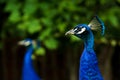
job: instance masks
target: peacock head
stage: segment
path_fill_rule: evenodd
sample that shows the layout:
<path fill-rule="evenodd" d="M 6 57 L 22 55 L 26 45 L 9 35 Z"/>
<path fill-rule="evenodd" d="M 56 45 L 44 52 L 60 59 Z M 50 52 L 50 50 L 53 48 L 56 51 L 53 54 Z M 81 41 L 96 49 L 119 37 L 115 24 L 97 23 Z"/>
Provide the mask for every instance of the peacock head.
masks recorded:
<path fill-rule="evenodd" d="M 88 38 L 88 35 L 92 34 L 92 30 L 96 30 L 96 31 L 100 30 L 102 35 L 104 34 L 104 29 L 105 31 L 104 23 L 97 17 L 99 16 L 97 16 L 93 17 L 93 18 L 89 24 L 88 25 L 86 24 L 79 24 L 72 29 L 66 32 L 65 35 L 72 34 L 80 38 L 85 39 L 87 36 Z"/>
<path fill-rule="evenodd" d="M 36 41 L 28 38 L 24 40 L 18 42 L 19 45 L 23 45 L 27 47 L 39 47 L 40 46 L 40 42 L 38 41 Z"/>
<path fill-rule="evenodd" d="M 89 25 L 83 24 L 79 24 L 72 29 L 67 32 L 66 33 L 65 35 L 71 34 L 83 39 L 83 38 L 89 34 L 90 30 L 91 29 L 87 26 Z"/>

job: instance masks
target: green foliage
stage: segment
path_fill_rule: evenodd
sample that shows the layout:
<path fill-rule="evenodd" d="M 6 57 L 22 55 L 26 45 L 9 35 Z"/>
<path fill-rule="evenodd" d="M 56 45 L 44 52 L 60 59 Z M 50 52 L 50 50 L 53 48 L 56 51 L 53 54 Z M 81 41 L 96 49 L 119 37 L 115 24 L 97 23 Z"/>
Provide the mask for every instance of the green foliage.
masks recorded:
<path fill-rule="evenodd" d="M 18 25 L 18 28 L 21 30 L 25 30 L 29 32 L 31 34 L 35 33 L 36 32 L 41 30 L 41 27 L 38 20 L 32 19 L 34 20 L 31 20 L 27 21 L 29 20 L 22 22 L 22 23 Z"/>
<path fill-rule="evenodd" d="M 43 47 L 39 47 L 41 48 L 37 49 L 35 53 L 38 55 L 45 55 L 45 49 Z"/>
<path fill-rule="evenodd" d="M 73 0 L 69 1 L 65 0 L 57 1 L 53 0 L 49 1 L 31 0 L 27 0 L 21 1 L 21 0 L 3 1 L 1 0 L 0 3 L 5 3 L 4 13 L 9 13 L 7 20 L 4 23 L 4 33 L 3 35 L 7 33 L 7 32 L 11 29 L 7 27 L 11 27 L 13 34 L 10 34 L 14 36 L 15 34 L 17 35 L 15 31 L 18 30 L 18 36 L 22 36 L 24 38 L 28 37 L 30 35 L 37 33 L 39 34 L 36 38 L 40 39 L 43 43 L 48 49 L 54 49 L 58 48 L 59 44 L 64 44 L 59 39 L 62 35 L 62 37 L 66 36 L 64 35 L 66 31 L 72 28 L 76 25 L 80 23 L 89 23 L 89 22 L 93 16 L 97 14 L 104 22 L 106 27 L 110 30 L 110 34 L 106 34 L 106 36 L 110 36 L 112 37 L 108 37 L 112 39 L 114 35 L 114 34 L 116 27 L 119 33 L 120 31 L 119 25 L 120 15 L 120 11 L 117 3 L 120 3 L 119 0 L 115 2 L 114 0 L 108 1 L 110 0 L 101 0 L 99 1 L 95 0 L 91 1 L 87 0 Z M 74 37 L 70 37 L 70 41 L 74 42 L 78 41 L 78 39 Z M 39 52 L 42 54 L 44 54 L 45 53 L 42 47 L 42 50 L 38 51 Z M 15 27 L 13 28 L 12 26 L 14 25 Z M 107 38 L 107 37 L 104 39 L 105 41 Z M 120 33 L 117 34 L 120 35 Z M 120 38 L 120 37 L 118 38 L 119 40 Z"/>
<path fill-rule="evenodd" d="M 115 40 L 111 40 L 111 44 L 112 46 L 116 46 L 117 42 Z"/>
<path fill-rule="evenodd" d="M 49 38 L 44 41 L 47 48 L 48 47 L 50 49 L 56 49 L 58 45 L 58 41 L 53 38 Z"/>

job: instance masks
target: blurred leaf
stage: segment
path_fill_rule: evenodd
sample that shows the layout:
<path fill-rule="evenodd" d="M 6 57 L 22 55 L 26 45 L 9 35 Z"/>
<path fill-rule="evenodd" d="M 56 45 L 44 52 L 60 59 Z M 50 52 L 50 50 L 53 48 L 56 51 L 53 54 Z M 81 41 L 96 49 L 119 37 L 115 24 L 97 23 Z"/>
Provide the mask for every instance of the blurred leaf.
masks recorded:
<path fill-rule="evenodd" d="M 45 40 L 45 46 L 50 49 L 56 49 L 58 46 L 58 41 L 53 38 L 49 38 Z"/>
<path fill-rule="evenodd" d="M 78 41 L 82 40 L 78 38 L 79 37 L 74 36 L 70 36 L 70 40 L 73 42 Z"/>
<path fill-rule="evenodd" d="M 27 3 L 27 1 L 23 9 L 24 14 L 29 15 L 33 14 L 37 9 L 38 5 L 34 3 Z"/>
<path fill-rule="evenodd" d="M 109 19 L 113 26 L 117 27 L 119 23 L 117 18 L 114 14 L 110 14 L 112 15 L 109 15 Z"/>
<path fill-rule="evenodd" d="M 25 13 L 22 17 L 23 21 L 25 21 L 29 20 L 31 16 L 30 16 L 26 14 Z"/>
<path fill-rule="evenodd" d="M 25 23 L 21 23 L 17 25 L 19 26 L 17 27 L 19 30 L 26 31 L 27 28 Z"/>
<path fill-rule="evenodd" d="M 79 15 L 74 15 L 73 17 L 75 21 L 79 21 L 80 19 L 79 20 Z"/>
<path fill-rule="evenodd" d="M 36 58 L 34 54 L 33 53 L 31 57 L 34 61 Z"/>
<path fill-rule="evenodd" d="M 29 21 L 25 21 L 25 22 L 18 25 L 18 29 L 25 31 L 27 31 L 31 34 L 32 34 L 41 30 L 42 28 L 39 22 L 39 20 L 31 20 Z"/>
<path fill-rule="evenodd" d="M 66 24 L 64 23 L 60 23 L 59 25 L 58 23 L 58 28 L 60 32 L 64 32 L 66 27 Z"/>
<path fill-rule="evenodd" d="M 102 5 L 108 2 L 105 0 L 100 0 L 100 2 Z"/>
<path fill-rule="evenodd" d="M 46 53 L 44 48 L 43 47 L 39 47 L 41 48 L 37 49 L 35 53 L 38 55 L 45 55 L 45 53 Z"/>
<path fill-rule="evenodd" d="M 91 6 L 95 4 L 95 1 L 86 1 L 86 5 L 89 6 Z"/>
<path fill-rule="evenodd" d="M 111 40 L 111 44 L 112 46 L 116 46 L 117 43 L 116 40 Z"/>
<path fill-rule="evenodd" d="M 18 11 L 20 9 L 21 5 L 21 3 L 13 2 L 8 2 L 6 6 L 5 7 L 5 11 L 7 12 L 11 12 Z"/>
<path fill-rule="evenodd" d="M 49 9 L 49 5 L 50 7 L 49 3 L 45 2 L 43 2 L 43 3 L 39 5 L 40 9 L 42 9 L 44 12 Z M 43 8 L 43 6 L 44 6 L 44 7 Z"/>
<path fill-rule="evenodd" d="M 16 22 L 20 21 L 21 18 L 20 13 L 21 12 L 14 10 L 16 11 L 13 11 L 9 17 L 9 19 L 10 21 L 15 23 Z"/>
<path fill-rule="evenodd" d="M 42 35 L 41 33 L 39 39 L 42 40 L 46 39 L 49 35 L 50 37 L 50 34 L 52 30 L 51 28 L 49 28 L 45 29 L 43 32 L 42 30 Z"/>
<path fill-rule="evenodd" d="M 28 32 L 32 34 L 36 32 L 41 30 L 42 27 L 40 25 L 38 20 L 33 20 L 29 22 L 27 26 Z"/>
<path fill-rule="evenodd" d="M 101 42 L 106 43 L 108 42 L 106 38 L 104 37 L 102 37 L 101 40 Z"/>
<path fill-rule="evenodd" d="M 27 3 L 32 2 L 30 3 L 38 2 L 38 0 L 25 0 Z"/>
<path fill-rule="evenodd" d="M 41 18 L 40 22 L 41 21 L 44 25 L 47 25 L 47 27 L 53 27 L 51 26 L 52 24 L 52 23 L 50 19 L 45 17 L 46 18 Z"/>

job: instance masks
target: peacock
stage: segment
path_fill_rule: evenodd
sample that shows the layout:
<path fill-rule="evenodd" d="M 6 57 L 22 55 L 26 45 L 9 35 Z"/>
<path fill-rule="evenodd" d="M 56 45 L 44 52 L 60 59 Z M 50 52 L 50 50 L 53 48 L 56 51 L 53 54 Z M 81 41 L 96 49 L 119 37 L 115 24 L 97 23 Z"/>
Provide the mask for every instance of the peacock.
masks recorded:
<path fill-rule="evenodd" d="M 40 46 L 39 42 L 35 41 L 31 39 L 26 39 L 18 42 L 19 45 L 23 45 L 27 47 L 27 50 L 25 55 L 24 58 L 22 72 L 22 80 L 41 80 L 40 76 L 39 76 L 35 70 L 33 65 L 33 61 L 31 57 L 33 53 L 35 47 L 40 47 Z"/>
<path fill-rule="evenodd" d="M 72 29 L 66 32 L 65 35 L 72 34 L 79 38 L 81 38 L 84 42 L 84 49 L 80 58 L 79 74 L 79 80 L 104 80 L 99 68 L 98 63 L 97 57 L 94 50 L 94 36 L 92 30 L 99 31 L 97 30 L 101 31 L 101 34 L 104 35 L 105 29 L 104 23 L 102 21 L 98 16 L 94 16 L 93 18 L 88 25 L 86 24 L 79 24 Z"/>

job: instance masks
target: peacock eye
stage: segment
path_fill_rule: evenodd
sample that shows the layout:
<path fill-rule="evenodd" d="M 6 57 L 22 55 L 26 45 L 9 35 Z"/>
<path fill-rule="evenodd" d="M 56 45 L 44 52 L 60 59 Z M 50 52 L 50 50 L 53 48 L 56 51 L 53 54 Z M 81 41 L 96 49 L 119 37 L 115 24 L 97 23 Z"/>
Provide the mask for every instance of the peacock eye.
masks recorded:
<path fill-rule="evenodd" d="M 81 31 L 81 28 L 77 27 L 79 28 L 75 28 L 74 31 L 74 32 L 78 33 L 77 32 Z"/>
<path fill-rule="evenodd" d="M 78 33 L 77 31 L 77 34 L 80 34 L 86 31 L 86 28 L 84 27 L 82 28 L 81 29 Z"/>
<path fill-rule="evenodd" d="M 76 29 L 79 31 L 81 31 L 81 28 Z"/>

